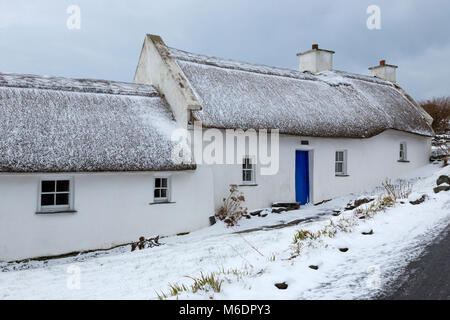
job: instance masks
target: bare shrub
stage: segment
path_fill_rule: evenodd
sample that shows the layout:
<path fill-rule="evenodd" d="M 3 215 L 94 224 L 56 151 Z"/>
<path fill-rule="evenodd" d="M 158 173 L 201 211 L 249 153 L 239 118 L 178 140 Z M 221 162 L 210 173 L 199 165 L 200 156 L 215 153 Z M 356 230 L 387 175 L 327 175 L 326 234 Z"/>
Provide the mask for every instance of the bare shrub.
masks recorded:
<path fill-rule="evenodd" d="M 446 97 L 440 97 L 431 99 L 420 103 L 423 109 L 433 118 L 433 122 L 432 126 L 436 133 L 442 133 L 449 129 L 450 117 L 450 97 L 448 96 Z"/>
<path fill-rule="evenodd" d="M 390 179 L 386 179 L 382 184 L 389 198 L 390 197 L 394 202 L 398 199 L 406 199 L 411 194 L 412 190 L 412 184 L 404 180 L 400 180 L 395 184 L 392 183 Z"/>
<path fill-rule="evenodd" d="M 233 184 L 234 185 L 230 185 L 230 193 L 228 197 L 223 199 L 223 205 L 216 214 L 216 216 L 218 219 L 227 223 L 227 226 L 235 226 L 242 217 L 247 214 L 247 208 L 243 207 L 241 203 L 245 201 L 245 198 L 242 192 L 238 191 L 238 186 Z"/>
<path fill-rule="evenodd" d="M 145 239 L 144 237 L 140 237 L 138 242 L 132 243 L 131 246 L 131 251 L 135 251 L 137 249 L 141 250 L 147 248 L 151 248 L 153 247 L 162 245 L 162 243 L 159 243 L 159 240 L 160 236 L 157 236 L 153 238 Z"/>

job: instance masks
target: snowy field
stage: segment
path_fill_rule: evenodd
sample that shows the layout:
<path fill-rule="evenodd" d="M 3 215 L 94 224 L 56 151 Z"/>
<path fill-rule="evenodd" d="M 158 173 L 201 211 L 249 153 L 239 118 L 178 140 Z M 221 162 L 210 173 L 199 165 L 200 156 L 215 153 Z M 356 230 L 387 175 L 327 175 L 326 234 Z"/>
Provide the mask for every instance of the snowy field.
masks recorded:
<path fill-rule="evenodd" d="M 409 261 L 420 254 L 425 246 L 450 222 L 450 191 L 435 194 L 432 189 L 436 186 L 436 178 L 443 174 L 450 175 L 450 167 L 442 168 L 435 165 L 429 165 L 406 177 L 413 185 L 413 191 L 407 200 L 397 200 L 394 206 L 367 219 L 354 219 L 354 211 L 344 211 L 338 216 L 332 216 L 333 210 L 342 210 L 350 200 L 370 196 L 376 198 L 385 191 L 381 187 L 362 194 L 354 194 L 316 206 L 308 205 L 299 210 L 241 220 L 240 225 L 230 229 L 220 222 L 213 226 L 182 236 L 174 236 L 161 239 L 163 246 L 132 252 L 128 246 L 107 251 L 90 253 L 68 258 L 10 264 L 0 263 L 0 299 L 157 299 L 165 294 L 170 299 L 366 299 L 377 295 L 383 287 L 398 276 Z M 315 232 L 330 224 L 330 218 L 335 223 L 353 217 L 351 230 L 339 232 L 333 237 L 324 237 L 305 246 L 298 257 L 292 258 L 296 253 L 293 243 L 294 234 L 300 229 Z M 222 283 L 220 292 L 200 290 L 193 293 L 190 287 L 193 283 L 192 277 L 198 277 L 202 274 L 214 273 Z M 284 223 L 309 217 L 309 221 L 281 228 L 265 228 L 255 231 L 236 234 L 235 232 Z M 169 284 L 185 285 L 187 289 L 176 296 L 170 296 Z M 422 204 L 412 205 L 408 202 L 419 198 L 424 194 L 429 196 Z M 277 289 L 273 284 L 284 282 L 289 286 L 284 290 Z M 338 248 L 348 248 L 348 252 L 341 252 Z M 310 265 L 318 266 L 317 270 L 310 269 Z M 362 235 L 371 230 L 374 234 Z M 371 203 L 361 206 L 367 208 Z"/>

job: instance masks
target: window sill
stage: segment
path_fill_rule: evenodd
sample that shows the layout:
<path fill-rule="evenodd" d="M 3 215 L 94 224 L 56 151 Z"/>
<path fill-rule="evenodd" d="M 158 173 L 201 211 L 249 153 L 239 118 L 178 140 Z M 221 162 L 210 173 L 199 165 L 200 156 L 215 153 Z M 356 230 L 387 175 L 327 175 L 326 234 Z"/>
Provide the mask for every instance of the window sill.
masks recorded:
<path fill-rule="evenodd" d="M 411 161 L 405 160 L 398 160 L 398 162 L 404 163 L 408 163 Z"/>
<path fill-rule="evenodd" d="M 240 186 L 258 186 L 258 184 L 254 183 L 244 183 L 242 184 L 238 185 Z"/>
<path fill-rule="evenodd" d="M 336 177 L 349 177 L 349 175 L 347 174 L 335 174 Z"/>
<path fill-rule="evenodd" d="M 59 213 L 77 213 L 77 211 L 75 210 L 57 210 L 53 211 L 41 211 L 35 212 L 35 214 L 42 215 L 61 214 Z"/>
<path fill-rule="evenodd" d="M 150 205 L 154 205 L 169 204 L 175 204 L 176 202 L 163 201 L 161 202 L 152 202 L 148 204 Z"/>

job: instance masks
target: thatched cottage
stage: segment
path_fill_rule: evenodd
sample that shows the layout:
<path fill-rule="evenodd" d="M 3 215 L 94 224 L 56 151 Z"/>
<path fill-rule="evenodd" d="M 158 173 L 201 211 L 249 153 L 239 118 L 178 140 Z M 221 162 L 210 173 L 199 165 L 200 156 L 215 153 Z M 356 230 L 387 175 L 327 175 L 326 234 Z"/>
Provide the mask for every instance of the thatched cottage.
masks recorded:
<path fill-rule="evenodd" d="M 378 184 L 387 177 L 395 177 L 428 163 L 432 132 L 429 116 L 395 83 L 396 66 L 382 62 L 371 70 L 371 77 L 334 70 L 332 63 L 333 51 L 320 49 L 316 44 L 311 50 L 299 54 L 299 71 L 251 64 L 195 54 L 167 47 L 159 36 L 146 35 L 133 83 L 13 74 L 0 74 L 0 260 L 13 260 L 109 247 L 133 241 L 140 236 L 167 235 L 194 230 L 207 225 L 227 194 L 230 184 L 237 184 L 246 197 L 248 209 L 264 208 L 278 201 L 286 202 L 315 203 L 352 192 L 357 192 Z M 273 174 L 261 174 L 262 163 L 250 152 L 229 162 L 201 163 L 199 158 L 208 146 L 187 145 L 186 154 L 194 154 L 190 161 L 175 161 L 173 132 L 182 129 L 192 135 L 199 123 L 204 132 L 224 133 L 237 129 L 236 137 L 255 130 L 257 141 L 261 141 L 261 132 L 279 132 L 278 140 L 264 141 L 277 165 Z M 219 143 L 220 153 L 225 159 L 229 152 L 224 143 Z"/>

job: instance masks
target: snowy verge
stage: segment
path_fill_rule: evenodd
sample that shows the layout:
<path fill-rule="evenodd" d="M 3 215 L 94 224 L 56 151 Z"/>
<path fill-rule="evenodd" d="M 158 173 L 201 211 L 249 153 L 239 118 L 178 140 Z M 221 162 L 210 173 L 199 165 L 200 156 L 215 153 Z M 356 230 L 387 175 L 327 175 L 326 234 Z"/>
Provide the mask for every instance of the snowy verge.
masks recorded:
<path fill-rule="evenodd" d="M 398 276 L 409 261 L 419 255 L 423 249 L 450 221 L 450 192 L 433 193 L 437 177 L 442 174 L 450 175 L 450 169 L 429 165 L 406 177 L 415 184 L 409 199 L 399 200 L 395 205 L 369 219 L 357 220 L 357 225 L 352 226 L 352 232 L 338 232 L 335 237 L 322 239 L 313 245 L 304 249 L 298 257 L 291 258 L 294 254 L 293 239 L 297 230 L 320 231 L 333 220 L 335 224 L 341 219 L 352 218 L 354 211 L 345 211 L 336 217 L 326 213 L 345 206 L 351 196 L 340 198 L 318 206 L 307 206 L 295 211 L 242 221 L 241 225 L 235 229 L 227 228 L 221 223 L 188 235 L 161 239 L 163 246 L 141 251 L 128 252 L 129 248 L 119 248 L 106 253 L 93 254 L 45 262 L 31 262 L 21 270 L 11 270 L 11 266 L 0 266 L 4 272 L 0 272 L 0 299 L 81 299 L 156 299 L 164 293 L 168 298 L 181 299 L 350 299 L 370 298 L 377 295 L 383 287 Z M 194 280 L 214 272 L 221 285 L 219 293 L 212 290 L 191 290 Z M 289 220 L 314 216 L 314 221 L 277 229 L 266 229 L 240 234 L 233 233 Z M 169 284 L 183 285 L 188 289 L 171 297 Z M 411 205 L 409 201 L 418 199 L 423 193 L 429 196 L 423 204 Z M 284 282 L 289 286 L 286 290 L 277 289 L 273 284 Z M 377 189 L 368 195 L 379 197 L 381 190 Z M 318 270 L 310 269 L 310 265 L 318 266 Z M 348 248 L 347 252 L 339 251 L 343 247 Z M 79 286 L 72 284 L 79 278 Z M 371 230 L 374 234 L 362 235 Z"/>

